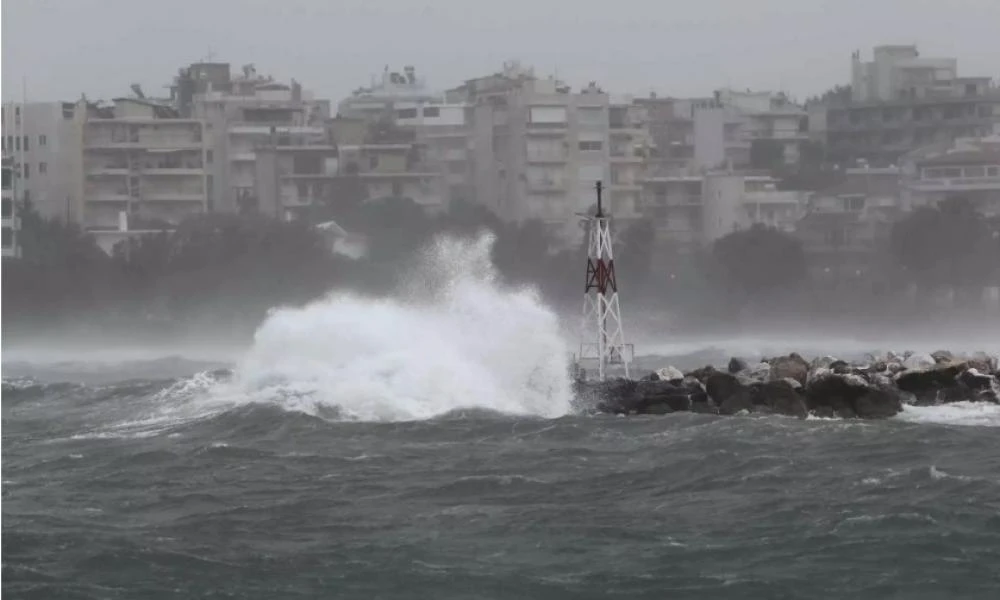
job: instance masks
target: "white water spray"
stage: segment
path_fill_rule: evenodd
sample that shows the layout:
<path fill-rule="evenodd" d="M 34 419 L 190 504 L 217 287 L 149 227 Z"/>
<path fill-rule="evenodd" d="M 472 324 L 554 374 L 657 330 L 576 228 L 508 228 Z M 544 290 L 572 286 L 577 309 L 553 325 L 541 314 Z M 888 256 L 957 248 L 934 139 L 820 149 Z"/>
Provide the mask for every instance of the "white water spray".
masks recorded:
<path fill-rule="evenodd" d="M 311 412 L 335 407 L 345 418 L 361 420 L 414 420 L 434 417 L 457 409 L 476 408 L 515 414 L 558 417 L 571 411 L 571 389 L 567 368 L 568 347 L 558 334 L 557 319 L 530 290 L 504 290 L 498 285 L 490 257 L 493 235 L 482 234 L 475 240 L 436 239 L 405 288 L 405 298 L 397 300 L 371 300 L 338 293 L 300 309 L 277 309 L 257 331 L 253 347 L 237 369 L 234 385 L 251 400 L 277 402 L 290 409 Z"/>

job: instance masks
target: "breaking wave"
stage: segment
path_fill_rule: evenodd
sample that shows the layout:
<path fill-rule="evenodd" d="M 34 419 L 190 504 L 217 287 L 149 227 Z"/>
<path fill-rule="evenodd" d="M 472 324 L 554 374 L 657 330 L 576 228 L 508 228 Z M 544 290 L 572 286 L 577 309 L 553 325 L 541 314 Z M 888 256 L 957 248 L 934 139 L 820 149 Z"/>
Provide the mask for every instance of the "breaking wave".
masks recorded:
<path fill-rule="evenodd" d="M 1000 405 L 983 402 L 975 402 L 963 401 L 933 406 L 916 406 L 904 405 L 903 410 L 896 418 L 902 420 L 917 423 L 974 426 L 983 426 L 1000 427 Z"/>
<path fill-rule="evenodd" d="M 346 419 L 387 421 L 428 419 L 466 408 L 555 418 L 571 411 L 571 387 L 567 370 L 567 347 L 559 334 L 557 318 L 530 289 L 503 289 L 489 259 L 494 238 L 485 232 L 473 240 L 439 237 L 425 252 L 398 299 L 374 300 L 338 293 L 300 309 L 280 309 L 272 313 L 256 332 L 254 345 L 235 371 L 232 391 L 253 401 L 276 402 L 285 408 L 323 415 L 329 409 Z"/>

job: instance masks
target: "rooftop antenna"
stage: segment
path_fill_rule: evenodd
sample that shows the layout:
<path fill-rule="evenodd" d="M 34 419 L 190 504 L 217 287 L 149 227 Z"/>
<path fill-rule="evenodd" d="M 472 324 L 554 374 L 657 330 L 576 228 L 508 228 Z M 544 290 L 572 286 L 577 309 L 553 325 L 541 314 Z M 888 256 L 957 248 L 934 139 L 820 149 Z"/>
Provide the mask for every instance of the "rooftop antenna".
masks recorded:
<path fill-rule="evenodd" d="M 629 365 L 632 357 L 625 352 L 632 349 L 625 344 L 614 266 L 610 220 L 603 210 L 601 181 L 597 181 L 595 187 L 597 198 L 597 209 L 594 215 L 581 215 L 589 226 L 588 253 L 579 361 L 596 359 L 598 363 L 598 377 L 602 382 L 607 377 L 608 365 L 617 364 L 623 365 L 625 378 L 629 378 Z"/>

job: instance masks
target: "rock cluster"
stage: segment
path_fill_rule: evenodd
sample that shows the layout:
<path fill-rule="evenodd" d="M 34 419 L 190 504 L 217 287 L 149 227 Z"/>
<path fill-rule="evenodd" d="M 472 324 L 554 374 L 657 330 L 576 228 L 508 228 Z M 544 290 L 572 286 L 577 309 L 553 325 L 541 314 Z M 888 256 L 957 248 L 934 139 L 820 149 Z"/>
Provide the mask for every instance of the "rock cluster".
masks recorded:
<path fill-rule="evenodd" d="M 585 403 L 599 412 L 622 414 L 661 414 L 679 411 L 688 411 L 730 415 L 740 413 L 772 413 L 799 417 L 888 418 L 900 412 L 904 404 L 927 405 L 960 401 L 1000 402 L 1000 368 L 996 357 L 981 353 L 960 357 L 944 350 L 931 354 L 909 353 L 902 355 L 890 353 L 867 356 L 864 362 L 850 362 L 827 356 L 808 361 L 796 353 L 752 363 L 733 357 L 724 371 L 708 365 L 685 374 L 670 366 L 656 370 L 640 380 L 615 379 L 602 382 L 576 381 L 577 395 Z"/>

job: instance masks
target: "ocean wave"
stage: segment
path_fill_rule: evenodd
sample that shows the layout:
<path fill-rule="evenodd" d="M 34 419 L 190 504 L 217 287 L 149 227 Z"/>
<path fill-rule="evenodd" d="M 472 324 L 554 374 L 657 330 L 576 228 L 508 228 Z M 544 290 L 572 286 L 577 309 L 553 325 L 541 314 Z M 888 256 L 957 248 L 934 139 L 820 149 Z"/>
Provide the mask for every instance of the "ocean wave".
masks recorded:
<path fill-rule="evenodd" d="M 903 410 L 896 418 L 897 419 L 914 423 L 972 426 L 1000 427 L 1000 405 L 983 402 L 962 401 L 934 406 L 920 406 L 904 405 Z"/>

